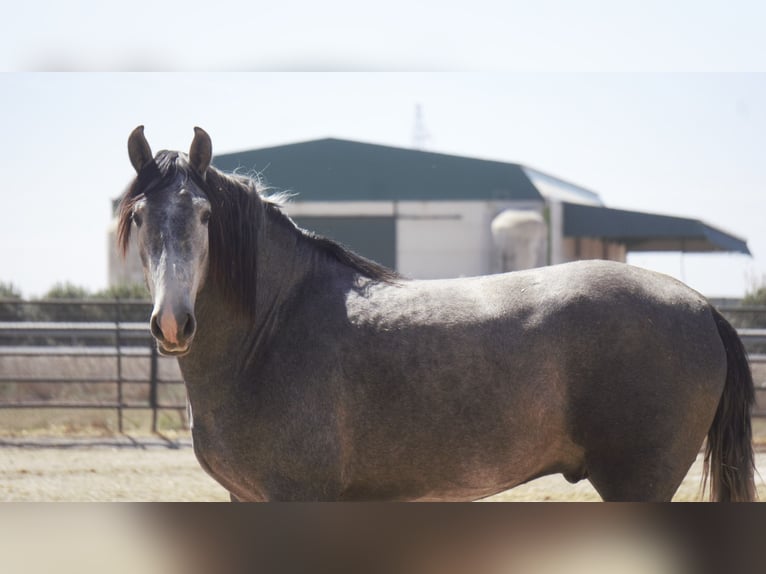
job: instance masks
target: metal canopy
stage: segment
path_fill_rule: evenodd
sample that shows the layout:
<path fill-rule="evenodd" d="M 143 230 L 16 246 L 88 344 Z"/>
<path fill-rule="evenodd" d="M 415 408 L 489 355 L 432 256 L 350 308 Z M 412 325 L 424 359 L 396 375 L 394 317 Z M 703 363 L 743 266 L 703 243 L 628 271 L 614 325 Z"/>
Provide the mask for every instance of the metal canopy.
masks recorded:
<path fill-rule="evenodd" d="M 713 251 L 736 252 L 750 255 L 746 241 L 694 219 L 568 203 L 563 203 L 564 226 L 563 233 L 565 237 L 591 237 L 607 239 L 625 244 L 628 251 L 656 251 L 709 252 Z"/>

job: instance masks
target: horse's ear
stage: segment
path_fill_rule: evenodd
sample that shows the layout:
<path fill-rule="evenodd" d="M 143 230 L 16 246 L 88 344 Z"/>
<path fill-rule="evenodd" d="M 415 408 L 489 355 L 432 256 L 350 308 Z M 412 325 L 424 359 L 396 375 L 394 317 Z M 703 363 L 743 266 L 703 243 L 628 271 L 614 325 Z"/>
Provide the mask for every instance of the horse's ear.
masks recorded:
<path fill-rule="evenodd" d="M 150 147 L 143 133 L 144 126 L 140 125 L 133 130 L 130 135 L 128 141 L 128 149 L 130 161 L 137 173 L 148 163 L 153 160 L 153 156 Z"/>
<path fill-rule="evenodd" d="M 204 179 L 205 174 L 212 160 L 212 145 L 210 136 L 202 129 L 198 127 L 194 127 L 195 136 L 191 145 L 189 155 L 191 165 L 196 172 Z"/>

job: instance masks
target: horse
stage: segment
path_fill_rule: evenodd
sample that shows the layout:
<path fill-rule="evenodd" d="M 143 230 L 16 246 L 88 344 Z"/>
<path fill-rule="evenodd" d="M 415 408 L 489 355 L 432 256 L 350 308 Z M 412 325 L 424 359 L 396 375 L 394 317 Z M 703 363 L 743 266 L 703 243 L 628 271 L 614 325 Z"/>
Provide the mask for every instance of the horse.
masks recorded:
<path fill-rule="evenodd" d="M 756 498 L 750 412 L 755 396 L 747 355 L 735 330 L 705 298 L 674 278 L 618 262 L 584 261 L 495 275 L 439 280 L 412 280 L 360 256 L 336 242 L 297 227 L 284 212 L 280 200 L 250 176 L 224 173 L 212 166 L 211 136 L 197 127 L 188 153 L 164 150 L 153 155 L 141 125 L 128 136 L 128 153 L 136 176 L 121 198 L 118 214 L 118 243 L 124 254 L 134 236 L 153 303 L 149 326 L 161 354 L 177 357 L 187 389 L 195 454 L 202 468 L 227 489 L 233 501 L 341 501 L 345 500 L 466 501 L 481 499 L 545 475 L 560 473 L 571 483 L 587 478 L 604 501 L 670 501 L 705 442 L 703 489 L 716 501 L 748 501 Z"/>

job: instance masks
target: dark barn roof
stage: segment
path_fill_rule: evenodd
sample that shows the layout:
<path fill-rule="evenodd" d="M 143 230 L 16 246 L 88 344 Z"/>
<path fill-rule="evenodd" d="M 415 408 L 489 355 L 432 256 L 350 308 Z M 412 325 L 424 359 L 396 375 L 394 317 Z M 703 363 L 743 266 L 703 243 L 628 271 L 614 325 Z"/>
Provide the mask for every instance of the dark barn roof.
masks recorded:
<path fill-rule="evenodd" d="M 564 237 L 595 237 L 609 239 L 626 245 L 628 251 L 666 251 L 699 252 L 721 251 L 738 252 L 750 255 L 749 250 L 745 241 L 708 225 L 699 220 L 577 204 L 564 203 Z"/>
<path fill-rule="evenodd" d="M 543 199 L 520 165 L 329 138 L 215 156 L 214 165 L 223 171 L 252 170 L 259 172 L 267 185 L 277 189 L 296 193 L 295 201 L 450 200 L 489 200 L 494 199 L 539 200 Z"/>

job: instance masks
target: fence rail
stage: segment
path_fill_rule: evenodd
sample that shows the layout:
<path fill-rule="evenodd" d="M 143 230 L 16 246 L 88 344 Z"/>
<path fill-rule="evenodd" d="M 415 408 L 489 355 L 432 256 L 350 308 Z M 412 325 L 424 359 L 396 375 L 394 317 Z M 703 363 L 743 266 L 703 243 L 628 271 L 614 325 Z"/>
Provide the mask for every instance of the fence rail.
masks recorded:
<path fill-rule="evenodd" d="M 159 386 L 184 385 L 180 377 L 160 377 L 159 361 L 173 361 L 160 358 L 145 322 L 110 322 L 0 321 L 0 340 L 17 342 L 14 344 L 0 346 L 0 388 L 40 385 L 53 386 L 57 388 L 78 384 L 88 386 L 83 397 L 64 399 L 54 397 L 42 399 L 30 399 L 24 391 L 9 400 L 8 393 L 0 394 L 0 409 L 104 409 L 116 411 L 119 433 L 124 431 L 123 411 L 130 409 L 150 409 L 152 413 L 151 428 L 154 433 L 158 431 L 158 411 L 173 410 L 186 414 L 187 406 L 185 401 L 162 402 L 159 398 Z M 58 359 L 71 359 L 79 360 L 112 360 L 105 364 L 98 364 L 97 373 L 60 374 L 40 374 L 30 367 L 32 361 L 51 361 L 54 368 Z M 126 372 L 125 360 L 141 361 L 140 369 L 146 374 L 137 375 Z M 126 397 L 125 390 L 129 384 L 132 388 L 144 387 L 143 400 Z M 92 389 L 98 387 L 111 386 L 110 398 L 99 397 L 88 401 L 88 396 L 96 396 Z M 83 342 L 89 339 L 97 339 L 99 346 L 86 346 Z M 61 341 L 76 342 L 81 344 L 60 345 Z"/>
<path fill-rule="evenodd" d="M 158 431 L 158 411 L 173 410 L 186 415 L 187 405 L 177 392 L 176 400 L 161 401 L 159 391 L 161 387 L 184 384 L 179 376 L 161 376 L 160 362 L 170 361 L 177 371 L 174 360 L 159 357 L 145 321 L 125 320 L 148 315 L 150 306 L 146 301 L 109 300 L 105 301 L 20 301 L 0 299 L 0 360 L 0 411 L 11 409 L 107 409 L 116 411 L 119 431 L 123 432 L 123 411 L 130 409 L 150 409 L 152 413 L 152 431 Z M 766 329 L 741 326 L 737 331 L 750 352 L 749 358 L 754 372 L 759 404 L 753 414 L 766 417 Z M 34 399 L 22 392 L 13 398 L 11 393 L 2 393 L 3 387 L 14 386 L 52 385 L 63 388 L 77 383 L 93 387 L 112 387 L 110 396 L 87 401 L 81 397 L 65 399 L 59 398 Z M 46 375 L 35 373 L 33 369 L 13 368 L 14 364 L 27 367 L 34 362 L 54 361 L 72 359 L 78 362 L 113 360 L 106 369 L 97 373 L 87 373 Z M 720 308 L 728 317 L 736 319 L 745 315 L 758 318 L 755 324 L 766 325 L 766 308 L 759 307 Z M 125 394 L 128 388 L 145 387 L 140 400 Z M 68 317 L 67 321 L 51 320 L 51 317 Z M 141 362 L 140 374 L 136 374 L 136 361 Z M 24 308 L 33 309 L 25 315 L 20 311 Z M 70 312 L 74 306 L 83 313 Z M 110 320 L 92 320 L 106 317 Z M 126 368 L 129 361 L 133 369 Z"/>

